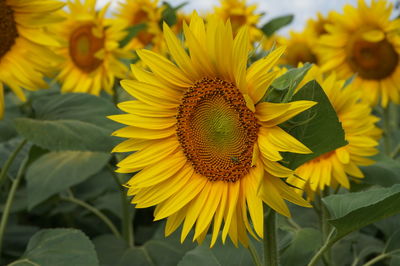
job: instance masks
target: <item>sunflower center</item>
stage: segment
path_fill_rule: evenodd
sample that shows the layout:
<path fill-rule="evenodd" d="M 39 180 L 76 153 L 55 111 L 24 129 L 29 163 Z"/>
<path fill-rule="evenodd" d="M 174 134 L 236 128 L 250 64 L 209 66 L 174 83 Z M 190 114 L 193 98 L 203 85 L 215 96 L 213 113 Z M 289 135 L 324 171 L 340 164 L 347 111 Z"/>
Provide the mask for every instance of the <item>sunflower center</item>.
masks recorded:
<path fill-rule="evenodd" d="M 9 51 L 14 44 L 15 43 L 15 39 L 18 37 L 18 33 L 15 20 L 14 17 L 14 13 L 12 9 L 7 5 L 6 4 L 5 0 L 0 0 L 0 59 Z"/>
<path fill-rule="evenodd" d="M 104 37 L 100 38 L 94 35 L 92 31 L 94 27 L 93 25 L 84 25 L 74 30 L 70 37 L 69 53 L 75 65 L 83 71 L 88 73 L 93 71 L 102 64 L 103 60 L 96 57 L 95 54 L 104 47 Z"/>
<path fill-rule="evenodd" d="M 217 78 L 213 79 L 204 78 L 186 91 L 178 110 L 177 121 L 177 132 L 178 138 L 186 156 L 193 166 L 196 172 L 208 178 L 212 181 L 224 181 L 235 182 L 249 172 L 252 163 L 253 147 L 257 137 L 259 126 L 253 112 L 247 108 L 246 103 L 241 93 L 233 84 Z"/>
<path fill-rule="evenodd" d="M 304 63 L 308 62 L 311 63 L 317 63 L 317 59 L 315 55 L 306 43 L 300 43 L 300 42 L 293 45 L 291 45 L 287 54 L 287 60 L 288 64 L 297 67 L 299 63 Z"/>
<path fill-rule="evenodd" d="M 349 63 L 352 69 L 359 74 L 362 78 L 367 79 L 371 79 L 378 80 L 383 79 L 389 76 L 393 73 L 397 66 L 399 62 L 399 57 L 394 48 L 386 39 L 378 42 L 369 42 L 362 39 L 356 39 L 350 47 Z"/>

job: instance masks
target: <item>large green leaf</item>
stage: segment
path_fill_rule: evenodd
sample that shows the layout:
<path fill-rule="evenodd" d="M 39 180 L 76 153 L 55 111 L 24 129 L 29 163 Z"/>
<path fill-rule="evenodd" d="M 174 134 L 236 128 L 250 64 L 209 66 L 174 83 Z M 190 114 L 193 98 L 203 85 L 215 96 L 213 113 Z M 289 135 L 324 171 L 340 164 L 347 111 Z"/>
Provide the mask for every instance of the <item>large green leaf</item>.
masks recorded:
<path fill-rule="evenodd" d="M 114 107 L 112 103 L 104 99 L 92 95 L 76 93 L 56 95 L 44 95 L 34 99 L 32 104 L 36 119 L 28 118 L 19 118 L 15 120 L 17 130 L 20 135 L 37 145 L 43 148 L 51 150 L 78 150 L 101 151 L 109 152 L 118 140 L 110 136 L 111 132 L 117 128 L 118 124 L 106 118 L 107 115 L 117 114 L 118 110 Z"/>
<path fill-rule="evenodd" d="M 23 256 L 18 260 L 11 264 L 20 266 L 25 265 L 56 266 L 68 266 L 72 265 L 77 266 L 94 266 L 98 265 L 98 261 L 94 247 L 88 237 L 84 235 L 81 231 L 73 229 L 49 229 L 45 230 L 42 230 L 35 234 L 30 240 Z"/>
<path fill-rule="evenodd" d="M 336 229 L 335 239 L 339 239 L 344 236 L 365 226 L 372 223 L 390 216 L 400 213 L 400 183 L 389 188 L 385 188 L 373 189 L 366 191 L 336 195 L 332 195 L 322 199 L 329 210 L 331 217 L 329 221 Z"/>
<path fill-rule="evenodd" d="M 164 266 L 176 266 L 177 264 L 187 251 L 193 248 L 194 244 L 186 242 L 181 245 L 177 238 L 153 239 L 147 242 L 143 246 L 137 247 L 128 247 L 124 241 L 120 239 L 118 239 L 111 235 L 104 235 L 95 239 L 94 242 L 99 258 L 101 265 L 120 266 L 138 265 L 145 266 L 163 265 Z"/>
<path fill-rule="evenodd" d="M 223 245 L 219 240 L 213 248 L 209 248 L 210 238 L 209 234 L 203 244 L 186 253 L 186 254 L 179 263 L 178 266 L 201 266 L 205 265 L 210 266 L 233 265 L 237 266 L 246 265 L 253 265 L 252 259 L 248 250 L 242 246 L 236 248 L 229 240 Z"/>
<path fill-rule="evenodd" d="M 316 250 L 320 247 L 321 243 L 321 234 L 318 230 L 311 228 L 305 228 L 298 230 L 294 233 L 293 239 L 289 246 L 282 252 L 281 257 L 281 262 L 282 266 L 290 266 L 294 265 L 298 266 L 307 265 L 307 264 Z"/>
<path fill-rule="evenodd" d="M 347 144 L 345 140 L 344 131 L 339 121 L 336 113 L 324 91 L 318 83 L 313 80 L 304 85 L 292 98 L 293 101 L 302 100 L 309 100 L 317 102 L 318 104 L 298 115 L 282 126 L 288 131 L 288 132 L 301 142 L 311 149 L 313 153 L 309 154 L 301 154 L 287 153 L 284 158 L 284 161 L 288 162 L 288 167 L 295 169 L 306 162 L 326 153 L 334 150 Z"/>
<path fill-rule="evenodd" d="M 263 25 L 261 29 L 264 33 L 265 35 L 269 37 L 271 36 L 277 31 L 283 27 L 286 26 L 292 22 L 294 17 L 293 15 L 285 15 L 273 19 L 268 22 L 264 25 Z"/>
<path fill-rule="evenodd" d="M 361 167 L 365 177 L 362 182 L 374 185 L 379 185 L 385 187 L 389 187 L 395 184 L 400 183 L 400 162 L 387 157 L 378 158 L 376 163 L 370 166 Z"/>
<path fill-rule="evenodd" d="M 61 152 L 51 152 L 46 154 L 31 164 L 27 171 L 26 175 L 28 196 L 28 206 L 30 209 L 45 200 L 51 196 L 85 180 L 102 169 L 108 161 L 110 157 L 110 155 L 106 153 L 71 151 L 65 151 Z"/>

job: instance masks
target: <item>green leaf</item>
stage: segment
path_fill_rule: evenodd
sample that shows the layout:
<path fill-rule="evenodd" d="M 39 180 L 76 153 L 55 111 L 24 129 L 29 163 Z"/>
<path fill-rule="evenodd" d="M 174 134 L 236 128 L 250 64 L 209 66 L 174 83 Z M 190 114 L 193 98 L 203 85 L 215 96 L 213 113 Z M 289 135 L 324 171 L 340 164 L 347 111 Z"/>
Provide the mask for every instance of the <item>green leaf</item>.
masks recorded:
<path fill-rule="evenodd" d="M 265 35 L 269 37 L 271 36 L 277 31 L 285 26 L 286 26 L 292 22 L 294 17 L 293 15 L 285 15 L 273 19 L 268 22 L 264 25 L 263 25 L 261 29 Z"/>
<path fill-rule="evenodd" d="M 298 86 L 312 66 L 312 64 L 306 63 L 305 63 L 303 67 L 299 68 L 295 68 L 289 69 L 286 73 L 279 77 L 273 82 L 271 86 L 272 86 L 273 90 L 282 91 L 281 93 L 281 97 L 279 97 L 278 102 L 287 102 L 291 100 L 293 96 L 296 87 Z"/>
<path fill-rule="evenodd" d="M 185 2 L 175 7 L 171 6 L 168 2 L 163 2 L 163 7 L 162 18 L 160 22 L 160 27 L 162 27 L 163 20 L 164 21 L 170 26 L 172 26 L 176 24 L 177 22 L 177 11 L 183 7 L 188 3 L 186 2 Z"/>
<path fill-rule="evenodd" d="M 218 241 L 217 241 L 216 245 L 212 248 L 209 247 L 211 237 L 208 235 L 202 245 L 200 245 L 192 250 L 186 253 L 186 254 L 179 263 L 178 266 L 201 266 L 205 265 L 210 266 L 233 265 L 239 266 L 242 265 L 253 265 L 252 259 L 248 250 L 242 246 L 240 246 L 237 248 L 228 240 L 224 245 Z"/>
<path fill-rule="evenodd" d="M 313 154 L 301 154 L 287 153 L 284 157 L 284 161 L 289 162 L 288 167 L 292 169 L 295 169 L 306 162 L 326 153 L 334 150 L 347 144 L 342 126 L 338 119 L 337 115 L 328 98 L 319 84 L 315 81 L 310 81 L 299 90 L 292 98 L 293 101 L 304 100 L 309 100 L 317 102 L 318 104 L 298 115 L 282 126 L 292 135 L 298 140 L 312 150 Z"/>
<path fill-rule="evenodd" d="M 115 238 L 115 236 L 109 235 L 104 235 L 99 237 L 98 237 L 93 241 L 97 251 L 101 265 L 119 266 L 130 265 L 152 266 L 156 265 L 171 266 L 175 266 L 177 264 L 187 251 L 193 248 L 194 244 L 185 242 L 181 245 L 177 238 L 155 239 L 146 242 L 143 246 L 137 247 L 128 247 L 123 240 Z"/>
<path fill-rule="evenodd" d="M 143 24 L 139 24 L 131 26 L 126 29 L 127 33 L 126 37 L 119 42 L 119 47 L 124 47 L 128 44 L 129 44 L 132 39 L 137 36 L 139 32 L 147 29 L 147 25 L 142 23 Z"/>
<path fill-rule="evenodd" d="M 400 183 L 400 162 L 394 160 L 388 157 L 384 157 L 379 159 L 376 163 L 370 166 L 360 167 L 366 177 L 363 180 L 364 183 L 383 186 L 384 187 L 389 187 L 395 184 Z"/>
<path fill-rule="evenodd" d="M 93 245 L 87 236 L 84 235 L 81 231 L 74 229 L 45 229 L 47 230 L 42 230 L 35 234 L 30 240 L 23 256 L 18 260 L 12 263 L 13 266 L 30 265 L 51 266 L 55 265 L 60 266 L 68 266 L 72 265 L 77 266 L 94 266 L 99 265 L 95 250 Z"/>
<path fill-rule="evenodd" d="M 65 120 L 47 121 L 24 118 L 18 118 L 15 122 L 17 130 L 20 135 L 41 148 L 56 151 L 66 150 L 87 151 L 110 152 L 116 142 L 114 138 L 110 137 L 111 132 L 108 130 L 90 123 L 74 120 Z"/>
<path fill-rule="evenodd" d="M 366 191 L 354 193 L 350 193 L 337 195 L 332 195 L 322 199 L 324 203 L 330 211 L 331 217 L 329 221 L 336 229 L 336 234 L 334 239 L 338 239 L 369 224 L 393 215 L 400 213 L 400 183 L 389 188 L 385 188 L 373 189 Z"/>
<path fill-rule="evenodd" d="M 119 112 L 112 102 L 103 98 L 85 93 L 68 93 L 64 94 L 46 95 L 33 99 L 32 106 L 35 112 L 35 118 L 42 120 L 77 120 L 97 125 L 102 127 L 113 130 L 117 128 L 119 125 L 106 117 L 113 114 L 118 114 Z"/>
<path fill-rule="evenodd" d="M 41 157 L 31 164 L 27 171 L 26 175 L 28 196 L 28 208 L 31 209 L 38 204 L 49 198 L 49 197 L 85 180 L 102 169 L 108 161 L 110 157 L 110 155 L 106 153 L 84 152 L 76 151 L 65 151 L 61 152 L 50 152 Z"/>
<path fill-rule="evenodd" d="M 54 151 L 65 150 L 100 151 L 109 152 L 118 141 L 118 139 L 109 135 L 118 127 L 118 124 L 106 118 L 107 115 L 117 114 L 118 110 L 114 107 L 112 103 L 102 98 L 87 94 L 71 93 L 60 95 L 45 95 L 41 97 L 35 98 L 32 104 L 37 119 L 27 118 L 19 118 L 15 120 L 15 125 L 19 134 L 33 143 L 42 148 Z"/>
<path fill-rule="evenodd" d="M 294 233 L 293 239 L 288 248 L 283 251 L 281 255 L 281 262 L 282 266 L 289 265 L 287 266 L 297 265 L 295 266 L 307 265 L 312 256 L 315 252 L 315 251 L 319 249 L 321 245 L 321 234 L 318 230 L 311 228 L 305 228 L 298 230 Z"/>

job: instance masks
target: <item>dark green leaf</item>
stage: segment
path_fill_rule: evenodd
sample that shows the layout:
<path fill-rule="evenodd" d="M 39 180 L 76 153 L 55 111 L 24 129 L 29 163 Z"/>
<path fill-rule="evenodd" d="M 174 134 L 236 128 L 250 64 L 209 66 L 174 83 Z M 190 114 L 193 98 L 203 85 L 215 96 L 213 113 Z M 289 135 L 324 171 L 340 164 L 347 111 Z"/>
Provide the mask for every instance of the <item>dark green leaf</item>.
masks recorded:
<path fill-rule="evenodd" d="M 361 168 L 365 176 L 363 182 L 370 184 L 383 186 L 384 187 L 389 187 L 395 184 L 400 183 L 400 162 L 399 162 L 387 157 L 384 157 L 379 159 L 376 163 L 370 166 L 362 167 Z"/>
<path fill-rule="evenodd" d="M 236 248 L 228 239 L 224 246 L 219 240 L 213 248 L 209 248 L 210 238 L 209 234 L 203 244 L 186 253 L 186 254 L 179 263 L 178 266 L 201 266 L 205 265 L 210 266 L 233 265 L 237 266 L 254 265 L 250 254 L 248 250 L 242 246 Z"/>
<path fill-rule="evenodd" d="M 61 152 L 51 152 L 46 154 L 31 164 L 27 171 L 26 175 L 28 195 L 28 206 L 30 209 L 55 194 L 62 191 L 87 179 L 87 178 L 101 170 L 107 163 L 110 157 L 110 155 L 106 153 L 82 152 L 78 151 L 65 151 Z"/>
<path fill-rule="evenodd" d="M 104 235 L 95 239 L 94 241 L 101 265 L 120 266 L 138 265 L 145 266 L 149 265 L 152 266 L 158 265 L 175 266 L 187 251 L 193 248 L 193 243 L 188 243 L 180 244 L 180 242 L 173 238 L 159 239 L 154 239 L 147 242 L 142 246 L 138 247 L 128 247 L 125 242 L 110 235 Z"/>
<path fill-rule="evenodd" d="M 284 158 L 284 161 L 289 162 L 288 168 L 295 169 L 306 162 L 326 153 L 334 150 L 347 144 L 345 140 L 344 131 L 339 121 L 336 113 L 324 91 L 316 81 L 310 81 L 295 94 L 292 99 L 293 101 L 304 100 L 309 100 L 317 102 L 317 104 L 311 108 L 298 115 L 283 126 L 287 131 L 302 143 L 312 150 L 313 154 L 301 154 L 287 153 Z"/>
<path fill-rule="evenodd" d="M 117 142 L 115 138 L 110 137 L 111 131 L 95 125 L 93 124 L 76 120 L 63 120 L 47 121 L 24 118 L 19 118 L 15 121 L 17 130 L 20 135 L 41 148 L 56 151 L 66 150 L 87 151 L 110 152 Z"/>
<path fill-rule="evenodd" d="M 126 37 L 119 42 L 119 47 L 125 47 L 133 38 L 137 36 L 137 34 L 141 31 L 146 30 L 147 26 L 146 24 L 139 24 L 128 27 L 127 30 L 126 28 L 127 33 Z"/>
<path fill-rule="evenodd" d="M 294 17 L 293 15 L 285 15 L 273 19 L 268 22 L 264 25 L 263 25 L 261 29 L 265 35 L 269 37 L 271 36 L 277 31 L 285 26 L 286 26 L 292 22 Z"/>
<path fill-rule="evenodd" d="M 319 249 L 321 245 L 321 234 L 318 230 L 311 228 L 303 228 L 305 229 L 297 230 L 294 234 L 293 239 L 288 248 L 283 251 L 281 255 L 281 262 L 282 266 L 288 265 L 289 266 L 295 265 L 298 266 L 307 265 L 312 256 L 315 252 L 315 251 Z"/>
<path fill-rule="evenodd" d="M 72 265 L 77 266 L 94 266 L 98 265 L 98 261 L 94 247 L 88 237 L 84 235 L 81 231 L 73 229 L 49 229 L 45 230 L 42 230 L 34 235 L 30 240 L 24 255 L 17 261 L 13 262 L 13 265 L 21 266 L 21 265 L 62 266 L 68 266 Z"/>
<path fill-rule="evenodd" d="M 168 2 L 163 2 L 163 7 L 162 18 L 160 22 L 160 27 L 162 27 L 162 22 L 164 21 L 170 26 L 172 26 L 176 24 L 177 22 L 177 11 L 186 5 L 187 3 L 185 2 L 175 7 L 171 6 Z"/>
<path fill-rule="evenodd" d="M 117 128 L 119 125 L 106 118 L 107 115 L 117 114 L 119 112 L 112 103 L 102 98 L 87 94 L 71 93 L 60 95 L 45 95 L 34 100 L 32 104 L 35 114 L 38 119 L 23 118 L 19 118 L 15 120 L 17 130 L 20 135 L 42 148 L 55 151 L 64 150 L 78 150 L 101 151 L 109 152 L 118 140 L 110 136 L 111 132 Z"/>
<path fill-rule="evenodd" d="M 335 239 L 339 239 L 344 236 L 367 225 L 390 216 L 400 213 L 400 183 L 389 188 L 372 189 L 367 191 L 328 196 L 322 200 L 330 211 L 331 217 L 329 221 L 336 229 Z"/>

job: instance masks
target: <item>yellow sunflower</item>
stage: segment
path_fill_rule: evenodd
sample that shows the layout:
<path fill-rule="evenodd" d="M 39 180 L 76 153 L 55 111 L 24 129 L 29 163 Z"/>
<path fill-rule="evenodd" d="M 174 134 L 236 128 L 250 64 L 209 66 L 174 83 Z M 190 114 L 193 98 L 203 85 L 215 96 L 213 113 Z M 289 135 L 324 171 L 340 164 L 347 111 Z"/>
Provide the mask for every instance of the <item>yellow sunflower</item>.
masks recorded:
<path fill-rule="evenodd" d="M 49 47 L 58 45 L 57 41 L 48 34 L 45 28 L 53 23 L 60 21 L 60 17 L 53 13 L 65 4 L 59 1 L 45 0 L 19 1 L 17 0 L 0 0 L 0 118 L 3 116 L 4 100 L 3 84 L 10 88 L 18 97 L 22 101 L 27 100 L 22 89 L 34 90 L 46 88 L 47 84 L 43 79 L 43 73 L 48 73 L 59 59 L 50 51 Z"/>
<path fill-rule="evenodd" d="M 330 17 L 332 13 L 331 12 L 327 15 L 329 16 L 323 16 L 319 11 L 317 14 L 317 18 L 315 19 L 309 19 L 307 22 L 306 28 L 307 28 L 312 31 L 315 37 L 318 38 L 324 34 L 328 33 L 325 27 L 325 26 L 331 23 Z"/>
<path fill-rule="evenodd" d="M 62 84 L 62 92 L 82 92 L 97 95 L 103 90 L 112 94 L 112 87 L 114 83 L 115 77 L 121 78 L 127 78 L 128 68 L 118 59 L 123 58 L 128 58 L 131 56 L 129 52 L 123 49 L 119 48 L 119 41 L 124 38 L 125 34 L 122 27 L 104 18 L 108 5 L 99 11 L 95 9 L 96 0 L 87 0 L 83 2 L 77 0 L 74 2 L 68 1 L 69 13 L 64 12 L 65 21 L 57 27 L 56 31 L 62 40 L 62 47 L 56 51 L 66 60 L 60 66 L 60 72 L 57 78 Z"/>
<path fill-rule="evenodd" d="M 291 31 L 288 38 L 280 36 L 276 38 L 276 43 L 279 45 L 283 45 L 287 47 L 287 49 L 285 53 L 282 57 L 279 63 L 295 67 L 299 64 L 308 62 L 311 63 L 318 64 L 318 59 L 317 55 L 315 51 L 315 41 L 316 37 L 314 32 L 308 26 L 301 32 L 297 32 Z M 271 42 L 268 43 L 271 44 Z"/>
<path fill-rule="evenodd" d="M 344 88 L 345 80 L 338 80 L 334 72 L 325 78 L 321 75 L 321 71 L 317 67 L 313 66 L 304 79 L 303 83 L 311 80 L 316 79 L 324 90 L 337 114 L 345 133 L 345 138 L 348 144 L 333 151 L 322 155 L 304 164 L 296 169 L 296 173 L 303 179 L 288 178 L 288 182 L 297 187 L 304 189 L 311 199 L 316 192 L 323 191 L 325 187 L 331 187 L 335 188 L 339 185 L 348 189 L 350 185 L 349 178 L 363 178 L 364 176 L 358 167 L 369 165 L 374 162 L 367 157 L 375 155 L 378 151 L 376 147 L 382 131 L 376 127 L 375 123 L 379 120 L 376 116 L 372 115 L 370 106 L 365 102 L 360 101 L 361 92 L 352 83 Z"/>
<path fill-rule="evenodd" d="M 386 107 L 389 101 L 400 103 L 400 66 L 399 62 L 400 44 L 400 19 L 391 20 L 393 5 L 385 0 L 373 0 L 369 6 L 362 0 L 358 0 L 358 7 L 354 7 L 350 5 L 346 5 L 342 14 L 334 12 L 331 15 L 331 23 L 325 27 L 328 32 L 328 34 L 322 36 L 319 43 L 318 53 L 320 56 L 322 66 L 324 71 L 335 70 L 340 78 L 346 79 L 356 74 L 357 76 L 354 81 L 354 86 L 362 90 L 363 99 L 367 100 L 371 105 L 375 105 L 380 97 L 382 107 Z"/>
<path fill-rule="evenodd" d="M 116 146 L 114 152 L 135 152 L 120 162 L 118 172 L 125 173 L 140 171 L 125 185 L 129 188 L 128 195 L 134 195 L 132 202 L 139 208 L 155 206 L 155 221 L 168 217 L 165 232 L 168 236 L 183 223 L 181 241 L 185 239 L 192 227 L 195 227 L 194 239 L 201 243 L 213 222 L 211 245 L 214 245 L 221 227 L 223 242 L 228 235 L 236 245 L 240 242 L 246 246 L 248 242 L 248 232 L 255 237 L 263 237 L 263 201 L 276 211 L 287 216 L 291 215 L 284 199 L 303 206 L 310 205 L 280 178 L 293 176 L 293 171 L 277 163 L 282 159 L 280 152 L 310 153 L 310 150 L 293 137 L 281 129 L 278 125 L 314 105 L 312 101 L 300 101 L 288 103 L 278 103 L 260 102 L 267 89 L 277 74 L 272 69 L 285 49 L 279 48 L 247 68 L 248 55 L 250 51 L 248 28 L 244 26 L 233 39 L 231 24 L 213 17 L 206 24 L 194 12 L 189 27 L 185 22 L 183 27 L 188 53 L 168 26 L 164 23 L 164 36 L 172 61 L 150 50 L 137 50 L 138 55 L 150 71 L 133 66 L 133 73 L 137 80 L 124 80 L 120 83 L 126 91 L 138 100 L 119 103 L 119 108 L 128 113 L 110 118 L 128 126 L 116 131 L 113 135 L 129 139 Z M 248 212 L 254 226 L 255 233 L 250 225 Z"/>
<path fill-rule="evenodd" d="M 153 46 L 155 50 L 159 49 L 159 46 L 162 42 L 162 32 L 159 24 L 161 20 L 163 8 L 158 6 L 158 0 L 125 0 L 124 2 L 120 2 L 120 6 L 118 7 L 118 11 L 115 15 L 118 24 L 122 25 L 126 28 L 137 25 L 142 24 L 146 24 L 146 28 L 139 32 L 136 37 L 133 38 L 130 44 L 131 49 L 143 48 L 149 45 Z"/>
<path fill-rule="evenodd" d="M 234 36 L 236 35 L 241 27 L 246 25 L 249 29 L 250 41 L 260 41 L 263 35 L 262 30 L 258 29 L 257 25 L 262 15 L 255 13 L 257 6 L 256 4 L 248 5 L 245 0 L 220 0 L 220 6 L 214 8 L 215 14 L 219 17 L 224 21 L 230 19 L 233 31 Z"/>

